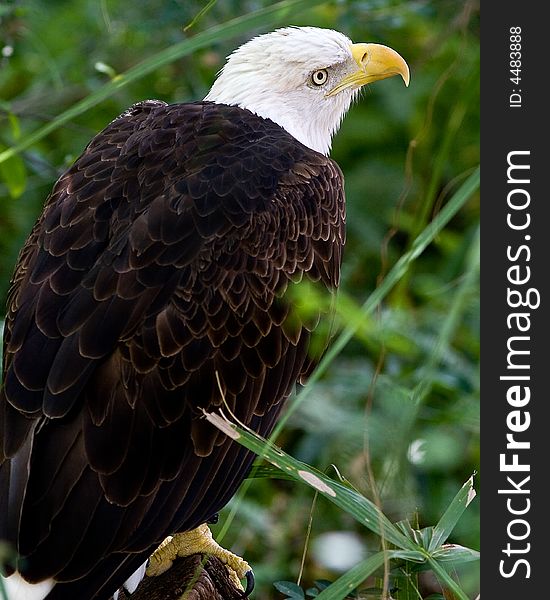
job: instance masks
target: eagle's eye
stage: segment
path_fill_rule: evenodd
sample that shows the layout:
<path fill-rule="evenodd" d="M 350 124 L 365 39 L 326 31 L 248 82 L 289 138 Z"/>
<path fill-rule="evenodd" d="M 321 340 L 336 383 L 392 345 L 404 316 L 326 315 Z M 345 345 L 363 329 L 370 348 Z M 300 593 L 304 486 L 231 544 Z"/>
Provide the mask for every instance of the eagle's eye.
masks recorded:
<path fill-rule="evenodd" d="M 328 77 L 328 73 L 326 69 L 320 69 L 315 71 L 314 71 L 311 76 L 311 80 L 314 85 L 319 86 L 323 85 L 327 81 Z"/>

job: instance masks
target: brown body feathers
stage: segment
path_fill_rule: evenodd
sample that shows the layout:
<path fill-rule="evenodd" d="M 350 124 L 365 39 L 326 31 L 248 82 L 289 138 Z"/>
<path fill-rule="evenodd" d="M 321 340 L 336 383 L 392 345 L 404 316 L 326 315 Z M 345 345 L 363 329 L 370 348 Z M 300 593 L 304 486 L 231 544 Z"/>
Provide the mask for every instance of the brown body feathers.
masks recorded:
<path fill-rule="evenodd" d="M 10 289 L 4 339 L 4 381 L 0 396 L 0 538 L 12 544 L 21 558 L 17 568 L 32 582 L 51 577 L 63 583 L 55 586 L 48 599 L 108 598 L 167 534 L 196 527 L 227 504 L 248 471 L 254 456 L 201 419 L 202 409 L 217 410 L 223 397 L 238 419 L 267 436 L 295 383 L 311 369 L 313 359 L 308 356 L 309 326 L 287 320 L 290 308 L 283 294 L 290 283 L 305 277 L 333 290 L 338 284 L 344 236 L 344 201 L 342 175 L 335 162 L 300 144 L 280 127 L 243 109 L 205 102 L 175 105 L 151 101 L 135 105 L 95 137 L 72 167 L 57 182 L 20 255 Z"/>

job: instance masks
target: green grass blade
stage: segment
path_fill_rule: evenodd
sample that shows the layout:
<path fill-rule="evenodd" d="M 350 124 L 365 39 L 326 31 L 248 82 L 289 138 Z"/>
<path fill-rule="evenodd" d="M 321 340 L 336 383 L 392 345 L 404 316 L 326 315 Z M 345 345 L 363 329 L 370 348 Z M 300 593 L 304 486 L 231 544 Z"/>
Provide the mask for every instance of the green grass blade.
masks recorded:
<path fill-rule="evenodd" d="M 417 408 L 427 397 L 431 391 L 437 366 L 442 357 L 450 346 L 453 338 L 460 325 L 463 314 L 473 290 L 476 286 L 479 275 L 480 243 L 480 233 L 478 228 L 473 238 L 467 262 L 467 269 L 458 288 L 448 312 L 447 316 L 442 324 L 439 336 L 422 370 L 424 374 L 423 378 L 415 388 L 412 395 Z"/>
<path fill-rule="evenodd" d="M 351 569 L 319 594 L 316 600 L 339 600 L 344 598 L 354 590 L 371 575 L 384 564 L 384 552 L 378 552 L 360 563 Z M 388 558 L 392 557 L 392 551 L 387 551 Z"/>
<path fill-rule="evenodd" d="M 434 552 L 432 556 L 433 559 L 441 563 L 447 563 L 454 566 L 463 563 L 477 561 L 480 559 L 480 553 L 470 548 L 454 544 L 446 544 Z"/>
<path fill-rule="evenodd" d="M 480 171 L 478 166 L 442 209 L 415 240 L 410 250 L 401 257 L 391 270 L 383 281 L 372 293 L 361 307 L 360 311 L 365 319 L 372 313 L 404 275 L 413 261 L 418 258 L 434 239 L 479 188 L 480 180 Z M 290 417 L 302 402 L 312 391 L 314 385 L 327 370 L 329 366 L 353 337 L 362 323 L 355 320 L 350 322 L 332 343 L 317 367 L 310 377 L 306 386 L 288 405 L 285 413 L 279 421 L 270 439 L 276 439 Z"/>
<path fill-rule="evenodd" d="M 293 477 L 272 466 L 263 464 L 256 466 L 254 466 L 247 477 L 248 480 L 253 479 L 267 479 L 290 480 L 294 480 Z"/>
<path fill-rule="evenodd" d="M 73 105 L 50 122 L 27 136 L 14 146 L 0 153 L 0 163 L 28 148 L 67 122 L 111 96 L 116 92 L 130 83 L 139 79 L 162 66 L 170 63 L 202 48 L 241 34 L 255 28 L 267 29 L 280 22 L 299 11 L 322 3 L 321 0 L 284 0 L 261 9 L 238 17 L 220 25 L 213 26 L 191 38 L 175 44 L 155 54 L 104 85 L 95 92 Z"/>
<path fill-rule="evenodd" d="M 344 598 L 359 586 L 378 569 L 383 565 L 385 559 L 397 558 L 419 562 L 425 562 L 426 557 L 419 552 L 405 552 L 397 550 L 380 551 L 359 563 L 339 578 L 333 583 L 319 594 L 316 598 L 322 600 L 339 600 Z"/>
<path fill-rule="evenodd" d="M 460 587 L 447 572 L 439 563 L 438 561 L 432 558 L 428 558 L 428 563 L 439 580 L 441 584 L 449 589 L 453 593 L 456 600 L 469 600 L 468 596 L 466 595 Z"/>
<path fill-rule="evenodd" d="M 473 485 L 473 475 L 464 484 L 456 495 L 436 526 L 432 529 L 432 536 L 428 550 L 431 554 L 442 545 L 447 539 L 465 510 L 476 495 Z"/>
<path fill-rule="evenodd" d="M 267 460 L 273 465 L 289 475 L 294 479 L 311 487 L 353 517 L 360 523 L 384 538 L 396 546 L 405 550 L 418 551 L 419 547 L 402 533 L 397 528 L 378 508 L 375 504 L 357 492 L 333 480 L 314 468 L 290 456 L 257 434 L 243 429 L 216 414 L 210 413 L 205 416 L 212 424 L 240 444 Z"/>

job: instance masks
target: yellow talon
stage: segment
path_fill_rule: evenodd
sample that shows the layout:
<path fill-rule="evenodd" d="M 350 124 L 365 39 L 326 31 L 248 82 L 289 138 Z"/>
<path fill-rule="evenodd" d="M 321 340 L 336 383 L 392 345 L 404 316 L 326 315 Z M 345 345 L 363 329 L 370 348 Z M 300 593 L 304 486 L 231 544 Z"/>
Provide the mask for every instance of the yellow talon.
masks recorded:
<path fill-rule="evenodd" d="M 177 557 L 183 557 L 195 554 L 206 554 L 216 556 L 227 566 L 231 580 L 240 588 L 244 590 L 241 582 L 252 569 L 245 560 L 223 548 L 215 541 L 207 524 L 203 524 L 197 528 L 188 532 L 178 533 L 173 536 L 167 537 L 149 559 L 146 575 L 151 577 L 160 575 L 169 569 Z"/>

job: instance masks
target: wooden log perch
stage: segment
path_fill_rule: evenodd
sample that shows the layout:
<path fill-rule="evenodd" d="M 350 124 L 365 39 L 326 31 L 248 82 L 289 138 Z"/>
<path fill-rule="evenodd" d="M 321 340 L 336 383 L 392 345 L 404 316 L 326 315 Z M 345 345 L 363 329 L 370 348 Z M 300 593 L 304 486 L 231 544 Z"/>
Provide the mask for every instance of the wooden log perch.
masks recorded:
<path fill-rule="evenodd" d="M 176 559 L 171 568 L 161 575 L 153 577 L 145 577 L 131 596 L 121 590 L 119 600 L 127 599 L 132 600 L 243 600 L 243 591 L 237 588 L 230 578 L 227 567 L 215 556 L 206 557 L 200 553 L 190 556 Z"/>

